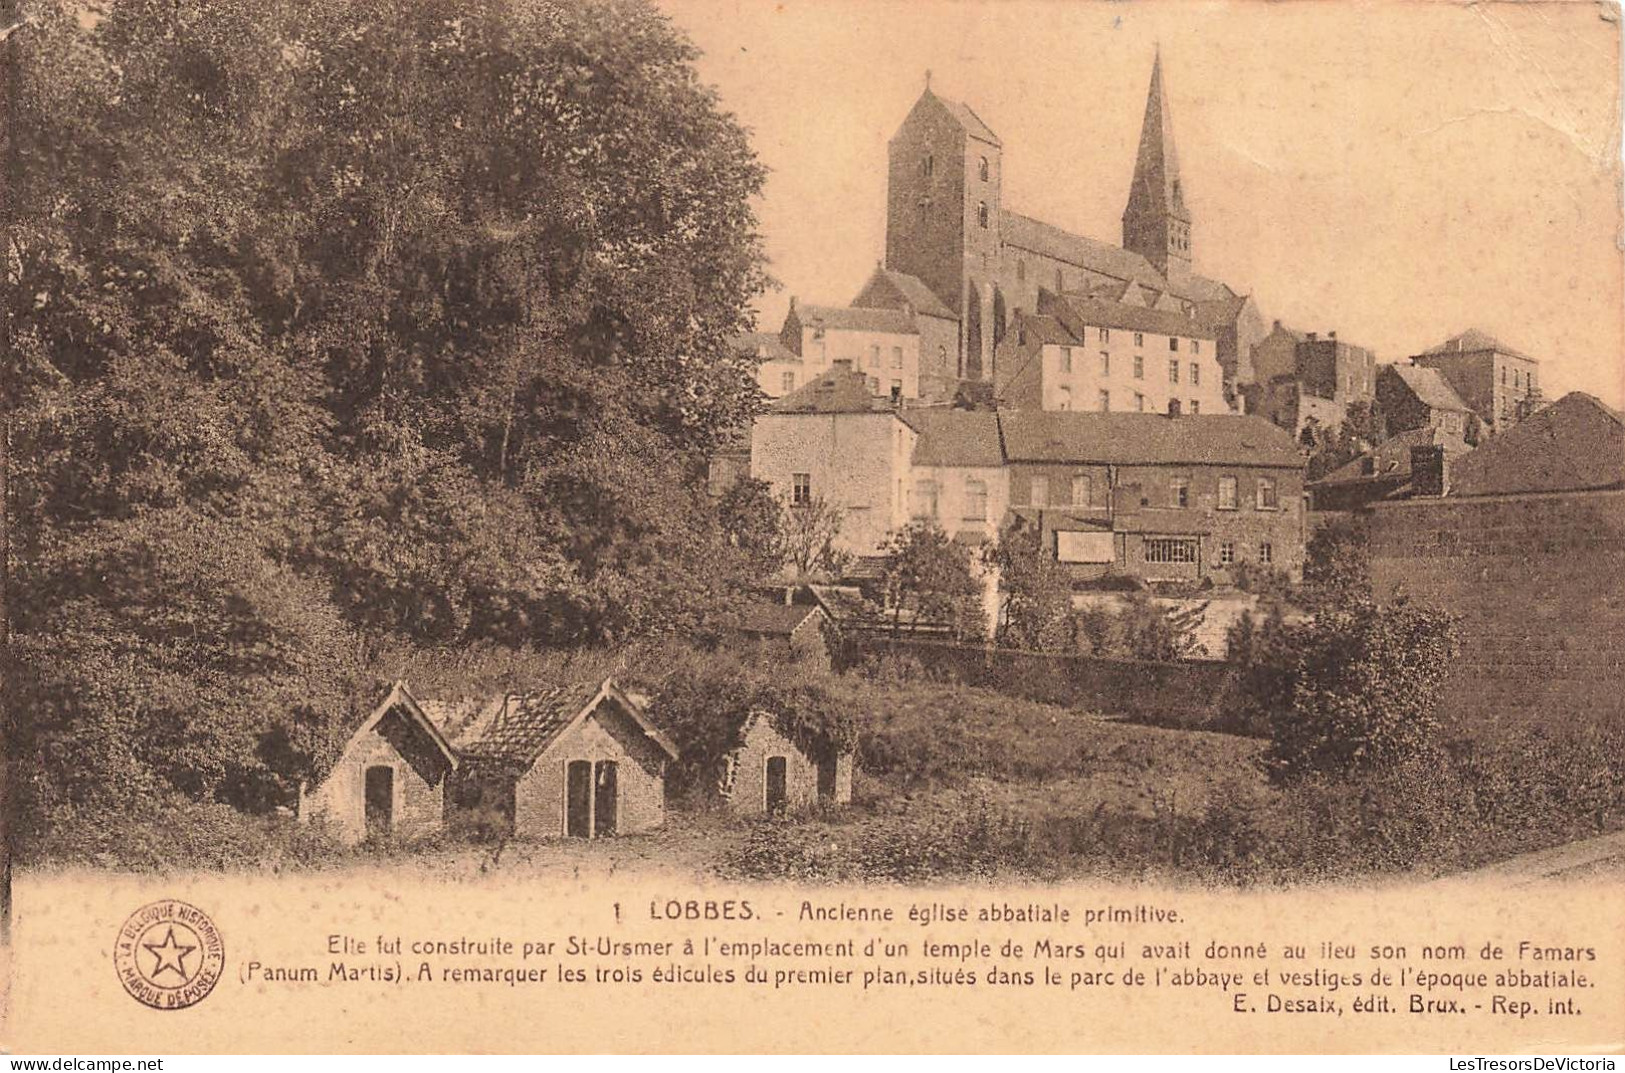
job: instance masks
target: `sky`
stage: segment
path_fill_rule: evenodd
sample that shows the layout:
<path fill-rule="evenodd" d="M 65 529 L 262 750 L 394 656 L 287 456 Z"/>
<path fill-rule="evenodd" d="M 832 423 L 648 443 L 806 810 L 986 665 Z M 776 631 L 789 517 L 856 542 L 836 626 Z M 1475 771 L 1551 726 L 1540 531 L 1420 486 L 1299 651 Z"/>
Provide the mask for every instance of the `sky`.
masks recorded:
<path fill-rule="evenodd" d="M 935 92 L 970 104 L 1003 141 L 1005 207 L 1089 236 L 1118 242 L 1154 51 L 1161 49 L 1198 271 L 1254 296 L 1266 318 L 1374 348 L 1380 361 L 1399 360 L 1474 326 L 1539 359 L 1546 397 L 1583 389 L 1618 407 L 1625 403 L 1625 314 L 1620 245 L 1620 27 L 1616 8 L 1594 3 L 1274 2 L 1248 0 L 655 0 L 703 52 L 699 72 L 746 128 L 770 176 L 757 210 L 773 275 L 783 286 L 758 304 L 759 327 L 777 329 L 792 294 L 812 303 L 850 303 L 884 252 L 886 146 L 931 75 Z"/>

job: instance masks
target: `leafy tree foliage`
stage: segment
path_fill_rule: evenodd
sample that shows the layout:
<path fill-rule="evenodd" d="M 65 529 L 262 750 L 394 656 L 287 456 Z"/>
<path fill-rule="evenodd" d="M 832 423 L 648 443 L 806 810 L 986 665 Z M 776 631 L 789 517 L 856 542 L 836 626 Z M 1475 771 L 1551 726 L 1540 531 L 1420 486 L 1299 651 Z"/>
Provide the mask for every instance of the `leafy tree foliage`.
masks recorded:
<path fill-rule="evenodd" d="M 1036 526 L 1018 521 L 1004 533 L 998 543 L 989 547 L 986 553 L 988 565 L 998 572 L 1001 604 L 999 645 L 1045 652 L 1065 652 L 1073 649 L 1073 618 L 1070 581 L 1063 566 L 1051 555 L 1045 553 L 1040 532 Z"/>
<path fill-rule="evenodd" d="M 36 798 L 119 804 L 150 790 L 261 808 L 320 767 L 351 721 L 380 652 L 400 645 L 591 643 L 685 628 L 710 617 L 758 564 L 756 548 L 722 520 L 698 478 L 705 452 L 736 433 L 756 405 L 753 368 L 726 344 L 766 281 L 751 203 L 764 178 L 740 127 L 695 76 L 693 47 L 643 0 L 118 0 L 92 19 L 73 6 L 28 0 L 29 28 L 12 42 L 18 61 L 0 312 L 11 348 L 2 386 L 11 412 L 13 542 L 21 752 L 41 760 Z"/>
<path fill-rule="evenodd" d="M 910 633 L 924 623 L 947 624 L 956 640 L 977 635 L 980 627 L 979 600 L 981 590 L 968 547 L 954 542 L 940 527 L 930 520 L 911 523 L 894 534 L 887 549 L 884 576 L 886 595 L 892 614 L 894 635 L 900 631 L 903 612 L 910 612 Z"/>

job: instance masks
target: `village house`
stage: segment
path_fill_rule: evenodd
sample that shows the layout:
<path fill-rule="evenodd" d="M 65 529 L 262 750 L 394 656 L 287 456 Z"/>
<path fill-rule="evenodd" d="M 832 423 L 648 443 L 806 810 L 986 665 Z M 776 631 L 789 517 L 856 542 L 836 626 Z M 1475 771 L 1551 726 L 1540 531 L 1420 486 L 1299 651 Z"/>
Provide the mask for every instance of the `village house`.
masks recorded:
<path fill-rule="evenodd" d="M 1374 352 L 1339 340 L 1336 331 L 1322 337 L 1316 332 L 1302 333 L 1276 321 L 1271 332 L 1251 348 L 1252 383 L 1242 387 L 1246 413 L 1260 415 L 1297 436 L 1310 424 L 1334 431 L 1342 426 L 1351 405 L 1373 401 L 1376 373 Z"/>
<path fill-rule="evenodd" d="M 1018 313 L 997 350 L 995 395 L 1000 409 L 1177 414 L 1222 414 L 1230 411 L 1213 331 L 1194 320 L 1171 295 L 1132 282 L 1095 295 L 1039 293 L 1037 313 Z"/>
<path fill-rule="evenodd" d="M 901 311 L 911 317 L 919 335 L 919 399 L 930 402 L 946 402 L 953 398 L 957 387 L 958 319 L 919 278 L 879 265 L 851 303 L 852 307 Z"/>
<path fill-rule="evenodd" d="M 404 683 L 398 680 L 351 736 L 324 778 L 309 792 L 301 792 L 296 815 L 301 822 L 318 822 L 338 840 L 352 845 L 367 839 L 413 839 L 441 830 L 448 807 L 447 788 L 459 766 L 459 755 Z"/>
<path fill-rule="evenodd" d="M 564 837 L 593 838 L 645 832 L 659 827 L 665 820 L 665 782 L 667 765 L 678 758 L 677 747 L 652 723 L 640 702 L 622 691 L 610 680 L 501 696 L 479 730 L 460 749 L 463 761 L 453 806 L 481 817 L 504 816 L 514 837 L 540 839 Z"/>
<path fill-rule="evenodd" d="M 1473 449 L 1465 440 L 1437 425 L 1425 425 L 1395 435 L 1322 478 L 1307 485 L 1310 510 L 1314 512 L 1352 511 L 1382 500 L 1407 498 L 1420 493 L 1413 478 L 1413 464 L 1420 463 L 1423 471 L 1436 466 L 1439 485 L 1447 485 L 1458 460 Z M 1435 460 L 1432 449 L 1440 452 Z"/>
<path fill-rule="evenodd" d="M 1472 411 L 1437 370 L 1426 366 L 1393 364 L 1382 366 L 1377 373 L 1375 394 L 1389 435 L 1432 427 L 1457 440 L 1468 439 L 1473 431 L 1470 425 Z"/>
<path fill-rule="evenodd" d="M 1013 513 L 1038 526 L 1047 551 L 1069 567 L 1076 581 L 1121 574 L 1147 581 L 1232 581 L 1238 564 L 1248 563 L 1301 578 L 1304 544 L 1303 475 L 1306 462 L 1289 436 L 1263 419 L 1238 415 L 1165 417 L 1157 415 L 1030 412 L 1000 414 Z"/>
<path fill-rule="evenodd" d="M 778 602 L 758 600 L 749 602 L 741 611 L 736 632 L 742 639 L 761 646 L 770 653 L 797 663 L 804 663 L 828 668 L 831 662 L 830 641 L 834 626 L 828 613 L 815 602 L 798 603 L 787 601 Z"/>
<path fill-rule="evenodd" d="M 756 375 L 759 390 L 769 399 L 782 397 L 805 383 L 808 377 L 801 357 L 785 346 L 778 333 L 748 332 L 736 337 L 733 345 L 736 352 L 749 358 L 756 363 Z"/>
<path fill-rule="evenodd" d="M 862 308 L 798 304 L 793 296 L 779 337 L 784 346 L 801 360 L 807 377 L 815 377 L 832 368 L 843 368 L 862 374 L 871 396 L 891 400 L 918 399 L 921 337 L 912 312 L 906 309 Z"/>
<path fill-rule="evenodd" d="M 1485 332 L 1470 329 L 1410 358 L 1413 364 L 1437 370 L 1457 394 L 1476 414 L 1489 435 L 1504 431 L 1539 408 L 1542 400 L 1538 379 L 1538 363 L 1536 359 L 1505 345 Z"/>
<path fill-rule="evenodd" d="M 741 815 L 803 812 L 820 804 L 846 804 L 852 799 L 853 748 L 828 742 L 801 741 L 781 728 L 779 717 L 759 710 L 751 712 L 740 731 L 740 744 L 726 755 L 718 781 L 718 793 L 731 811 Z"/>

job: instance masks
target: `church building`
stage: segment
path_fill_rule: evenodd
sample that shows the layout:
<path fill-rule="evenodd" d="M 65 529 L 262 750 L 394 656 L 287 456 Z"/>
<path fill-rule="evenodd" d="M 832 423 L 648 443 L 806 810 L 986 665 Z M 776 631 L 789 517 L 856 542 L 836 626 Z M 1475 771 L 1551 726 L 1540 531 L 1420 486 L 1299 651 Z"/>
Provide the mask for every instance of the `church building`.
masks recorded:
<path fill-rule="evenodd" d="M 1247 355 L 1268 329 L 1252 298 L 1194 272 L 1195 222 L 1186 204 L 1159 55 L 1154 61 L 1137 157 L 1123 216 L 1121 246 L 1077 235 L 1006 208 L 1002 194 L 1003 143 L 972 107 L 937 95 L 928 85 L 889 144 L 886 251 L 883 267 L 852 304 L 871 308 L 918 309 L 925 293 L 957 320 L 954 343 L 919 347 L 920 394 L 928 394 L 928 386 L 995 381 L 997 350 L 1021 313 L 1039 314 L 1051 295 L 1117 302 L 1131 292 L 1137 302 L 1190 322 L 1190 331 L 1159 333 L 1204 340 L 1222 370 L 1226 395 L 1234 400 L 1234 383 L 1248 379 Z"/>

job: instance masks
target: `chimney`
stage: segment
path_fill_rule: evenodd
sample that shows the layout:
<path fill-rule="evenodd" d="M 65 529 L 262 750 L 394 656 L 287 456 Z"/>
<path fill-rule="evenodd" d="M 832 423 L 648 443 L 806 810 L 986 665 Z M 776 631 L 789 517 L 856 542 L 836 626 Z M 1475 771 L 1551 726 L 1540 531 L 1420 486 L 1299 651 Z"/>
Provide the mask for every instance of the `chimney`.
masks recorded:
<path fill-rule="evenodd" d="M 1334 342 L 1338 337 L 1337 331 L 1333 330 L 1328 333 L 1328 338 Z"/>
<path fill-rule="evenodd" d="M 792 294 L 789 300 L 789 312 L 795 312 L 797 307 L 797 300 L 796 296 Z"/>
<path fill-rule="evenodd" d="M 1278 332 L 1282 330 L 1282 321 L 1278 319 L 1273 320 L 1273 327 L 1274 331 Z"/>
<path fill-rule="evenodd" d="M 1411 480 L 1414 496 L 1440 497 L 1448 493 L 1444 447 L 1437 445 L 1423 445 L 1411 447 Z"/>
<path fill-rule="evenodd" d="M 1309 342 L 1314 342 L 1318 340 L 1318 332 L 1309 332 L 1307 336 Z"/>

